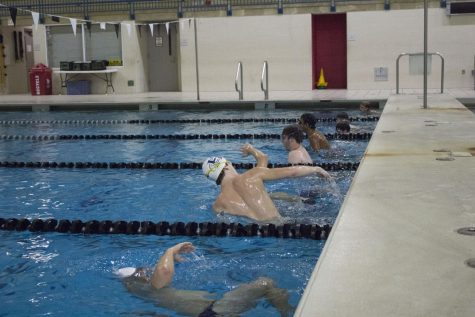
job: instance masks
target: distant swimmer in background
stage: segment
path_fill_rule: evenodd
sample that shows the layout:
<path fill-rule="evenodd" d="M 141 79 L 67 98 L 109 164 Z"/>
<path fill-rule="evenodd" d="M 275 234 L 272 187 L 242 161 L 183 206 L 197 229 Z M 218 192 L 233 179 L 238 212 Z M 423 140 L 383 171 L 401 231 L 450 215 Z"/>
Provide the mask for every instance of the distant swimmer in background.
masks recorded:
<path fill-rule="evenodd" d="M 119 269 L 116 273 L 122 280 L 128 291 L 138 297 L 151 301 L 158 306 L 172 310 L 181 315 L 202 317 L 221 316 L 238 316 L 254 308 L 261 299 L 265 299 L 278 310 L 281 316 L 290 316 L 294 309 L 288 302 L 289 296 L 286 290 L 277 287 L 272 279 L 264 277 L 260 277 L 250 283 L 242 284 L 232 290 L 227 292 L 218 300 L 216 295 L 205 291 L 191 290 L 181 290 L 170 287 L 175 273 L 175 261 L 179 262 L 183 260 L 181 254 L 193 252 L 195 248 L 191 242 L 184 242 L 168 248 L 158 261 L 153 269 L 128 267 Z"/>
<path fill-rule="evenodd" d="M 313 160 L 312 159 L 305 148 L 301 144 L 303 140 L 304 136 L 302 129 L 297 125 L 289 125 L 284 128 L 282 132 L 282 142 L 286 150 L 289 151 L 288 156 L 288 164 L 312 164 Z"/>
<path fill-rule="evenodd" d="M 341 112 L 337 114 L 336 119 L 336 123 L 335 127 L 336 133 L 341 134 L 349 134 L 350 132 L 355 133 L 364 133 L 368 131 L 366 130 L 360 126 L 352 124 L 348 115 L 346 112 Z"/>
<path fill-rule="evenodd" d="M 217 212 L 222 212 L 237 216 L 242 216 L 263 222 L 265 221 L 276 222 L 280 220 L 281 216 L 268 193 L 264 185 L 264 181 L 269 181 L 287 178 L 293 178 L 307 176 L 316 174 L 326 179 L 331 179 L 330 175 L 323 169 L 319 167 L 309 166 L 296 166 L 280 168 L 268 168 L 268 157 L 262 152 L 256 149 L 251 144 L 246 144 L 240 149 L 244 157 L 251 155 L 255 158 L 257 162 L 255 167 L 241 174 L 236 171 L 231 163 L 222 157 L 210 157 L 205 160 L 202 166 L 204 175 L 221 187 L 221 192 L 214 203 L 212 208 Z"/>
<path fill-rule="evenodd" d="M 381 111 L 378 103 L 372 103 L 368 101 L 362 101 L 359 106 L 360 113 L 364 116 L 369 117 L 378 117 L 381 115 Z"/>
<path fill-rule="evenodd" d="M 336 133 L 341 134 L 346 134 L 350 133 L 351 128 L 352 128 L 348 114 L 345 112 L 341 112 L 337 114 L 336 119 L 336 123 L 335 127 Z"/>
<path fill-rule="evenodd" d="M 350 133 L 351 126 L 350 125 L 349 121 L 339 121 L 341 122 L 337 122 L 336 127 L 335 125 L 336 133 L 341 134 L 346 134 Z"/>
<path fill-rule="evenodd" d="M 365 114 L 371 114 L 372 112 L 370 105 L 370 102 L 366 101 L 362 101 L 360 104 L 359 108 L 362 113 Z"/>
<path fill-rule="evenodd" d="M 314 115 L 310 113 L 305 113 L 301 115 L 299 121 L 299 125 L 307 136 L 309 140 L 310 144 L 312 148 L 315 152 L 322 150 L 330 149 L 330 144 L 326 138 L 321 132 L 316 129 L 316 123 L 317 121 Z"/>
<path fill-rule="evenodd" d="M 348 121 L 348 122 L 350 121 L 349 116 L 347 112 L 339 112 L 336 116 L 336 123 Z"/>

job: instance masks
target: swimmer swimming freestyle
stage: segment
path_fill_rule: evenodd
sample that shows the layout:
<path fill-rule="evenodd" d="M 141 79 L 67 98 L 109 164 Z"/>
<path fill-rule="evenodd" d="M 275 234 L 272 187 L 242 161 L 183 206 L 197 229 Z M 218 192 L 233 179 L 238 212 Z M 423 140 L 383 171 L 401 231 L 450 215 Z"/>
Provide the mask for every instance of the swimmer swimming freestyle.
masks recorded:
<path fill-rule="evenodd" d="M 181 290 L 170 287 L 175 273 L 175 262 L 183 261 L 181 254 L 193 252 L 195 248 L 191 242 L 184 242 L 168 248 L 156 264 L 153 270 L 145 268 L 120 268 L 116 273 L 122 280 L 128 291 L 141 298 L 151 301 L 158 306 L 175 311 L 180 315 L 206 317 L 215 316 L 238 316 L 256 306 L 260 299 L 265 299 L 278 310 L 281 316 L 289 316 L 294 309 L 288 302 L 289 296 L 286 290 L 276 287 L 273 280 L 265 277 L 261 277 L 249 283 L 242 284 L 230 291 L 225 293 L 221 298 L 217 300 L 216 295 L 205 291 L 191 290 Z"/>

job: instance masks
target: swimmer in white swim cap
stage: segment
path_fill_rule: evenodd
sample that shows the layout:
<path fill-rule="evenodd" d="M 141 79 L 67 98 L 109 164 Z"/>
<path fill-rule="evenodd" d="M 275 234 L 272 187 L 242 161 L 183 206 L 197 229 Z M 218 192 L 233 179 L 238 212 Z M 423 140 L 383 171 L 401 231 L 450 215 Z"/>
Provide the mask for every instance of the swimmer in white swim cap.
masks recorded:
<path fill-rule="evenodd" d="M 203 162 L 202 169 L 204 175 L 218 184 L 216 185 L 220 185 L 223 176 L 222 172 L 226 165 L 226 163 L 230 163 L 223 157 L 209 157 Z"/>
<path fill-rule="evenodd" d="M 123 278 L 129 277 L 133 275 L 136 271 L 136 268 L 134 267 L 124 267 L 119 269 L 115 272 L 114 273 L 120 277 Z"/>
<path fill-rule="evenodd" d="M 330 180 L 330 176 L 326 171 L 319 167 L 309 166 L 296 166 L 280 168 L 268 168 L 268 158 L 264 153 L 256 149 L 251 144 L 247 144 L 240 148 L 243 156 L 253 155 L 257 162 L 255 167 L 241 174 L 236 171 L 230 162 L 222 157 L 211 157 L 205 160 L 203 164 L 203 173 L 210 179 L 214 181 L 221 186 L 221 192 L 213 205 L 213 209 L 217 212 L 224 212 L 238 216 L 244 216 L 261 222 L 268 221 L 279 221 L 280 215 L 265 187 L 264 182 L 278 179 L 300 177 L 316 174 Z"/>
<path fill-rule="evenodd" d="M 114 272 L 117 275 L 121 278 L 131 278 L 138 279 L 144 281 L 148 281 L 149 279 L 150 272 L 151 271 L 146 268 L 142 267 L 137 268 L 133 267 L 124 267 L 126 268 L 121 268 Z"/>
<path fill-rule="evenodd" d="M 123 278 L 122 280 L 128 291 L 138 297 L 154 303 L 158 306 L 175 311 L 178 315 L 207 317 L 214 316 L 239 316 L 255 307 L 256 303 L 264 298 L 279 310 L 281 316 L 288 316 L 295 310 L 288 302 L 289 296 L 286 290 L 277 287 L 272 279 L 265 277 L 260 277 L 253 281 L 239 285 L 225 294 L 222 298 L 218 299 L 215 293 L 210 293 L 205 291 L 176 289 L 170 286 L 175 273 L 175 262 L 180 260 L 181 254 L 193 252 L 196 248 L 189 242 L 182 242 L 167 249 L 156 264 L 152 274 L 146 278 L 137 275 L 138 271 L 148 272 L 148 269 L 136 269 L 132 267 L 120 269 L 115 273 Z"/>

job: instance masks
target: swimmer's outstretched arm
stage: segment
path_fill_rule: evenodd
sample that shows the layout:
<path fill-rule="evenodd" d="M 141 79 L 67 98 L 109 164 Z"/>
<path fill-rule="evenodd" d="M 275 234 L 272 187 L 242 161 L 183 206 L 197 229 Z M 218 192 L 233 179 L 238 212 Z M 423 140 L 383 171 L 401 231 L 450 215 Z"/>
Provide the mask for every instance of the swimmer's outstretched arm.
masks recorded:
<path fill-rule="evenodd" d="M 168 286 L 172 281 L 174 274 L 174 270 L 175 260 L 179 259 L 179 254 L 193 252 L 196 248 L 189 242 L 184 242 L 176 245 L 167 249 L 157 263 L 154 269 L 151 280 L 151 284 L 155 289 L 159 289 Z"/>
<path fill-rule="evenodd" d="M 291 166 L 293 167 L 278 168 L 266 169 L 261 171 L 261 176 L 263 180 L 273 180 L 285 178 L 294 178 L 312 175 L 316 174 L 323 178 L 327 179 L 331 179 L 330 174 L 323 169 L 319 167 L 307 166 Z"/>
<path fill-rule="evenodd" d="M 245 144 L 245 145 L 241 147 L 241 151 L 244 157 L 248 156 L 249 154 L 253 156 L 256 160 L 257 161 L 256 166 L 257 167 L 267 167 L 268 165 L 268 156 L 259 150 L 255 149 L 251 144 Z"/>

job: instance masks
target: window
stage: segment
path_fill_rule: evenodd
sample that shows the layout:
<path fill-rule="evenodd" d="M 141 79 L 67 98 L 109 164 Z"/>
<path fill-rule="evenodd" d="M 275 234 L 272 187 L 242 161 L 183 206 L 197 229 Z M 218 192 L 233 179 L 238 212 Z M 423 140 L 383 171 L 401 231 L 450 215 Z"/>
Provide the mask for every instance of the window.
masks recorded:
<path fill-rule="evenodd" d="M 48 26 L 46 29 L 48 52 L 48 59 L 50 67 L 59 67 L 61 61 L 80 61 L 103 60 L 122 60 L 120 27 L 117 36 L 114 25 L 107 24 L 106 30 L 101 30 L 99 24 L 92 24 L 90 30 L 85 26 L 78 24 L 76 35 L 75 37 L 71 25 Z M 86 55 L 83 57 L 83 47 Z M 84 40 L 81 32 L 84 31 Z"/>

